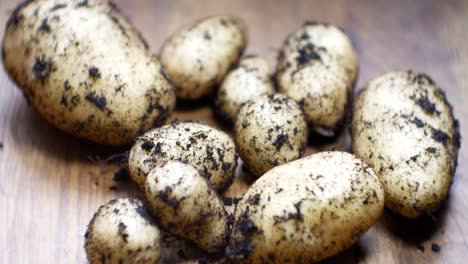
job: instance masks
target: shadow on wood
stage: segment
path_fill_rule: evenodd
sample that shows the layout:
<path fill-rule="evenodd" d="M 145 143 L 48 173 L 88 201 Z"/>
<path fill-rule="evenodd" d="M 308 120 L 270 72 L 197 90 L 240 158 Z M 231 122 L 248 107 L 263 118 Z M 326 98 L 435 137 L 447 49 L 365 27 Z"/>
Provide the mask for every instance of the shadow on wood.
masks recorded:
<path fill-rule="evenodd" d="M 444 228 L 446 218 L 449 211 L 450 201 L 450 195 L 438 211 L 432 215 L 427 215 L 417 219 L 408 219 L 394 213 L 387 209 L 386 208 L 380 221 L 388 230 L 390 234 L 402 240 L 415 248 L 422 243 L 433 238 L 436 233 Z"/>
<path fill-rule="evenodd" d="M 366 258 L 366 254 L 365 247 L 362 246 L 359 241 L 357 243 L 347 250 L 333 257 L 324 260 L 319 263 L 323 264 L 327 264 L 354 263 L 358 263 L 362 261 Z"/>
<path fill-rule="evenodd" d="M 24 103 L 15 104 L 16 109 L 12 111 L 11 123 L 6 125 L 12 130 L 11 134 L 16 146 L 23 149 L 33 149 L 44 155 L 53 157 L 58 159 L 71 160 L 88 160 L 93 157 L 98 157 L 103 160 L 110 156 L 128 151 L 129 147 L 118 147 L 102 145 L 97 144 L 90 141 L 72 136 L 52 126 L 36 112 L 32 106 L 29 106 Z M 24 138 L 28 139 L 26 142 Z"/>

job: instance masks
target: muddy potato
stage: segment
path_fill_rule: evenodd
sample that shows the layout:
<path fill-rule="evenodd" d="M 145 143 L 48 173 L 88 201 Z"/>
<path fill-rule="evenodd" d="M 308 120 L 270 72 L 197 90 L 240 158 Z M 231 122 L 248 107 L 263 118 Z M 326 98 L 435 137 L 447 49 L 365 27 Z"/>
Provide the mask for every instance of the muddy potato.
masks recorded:
<path fill-rule="evenodd" d="M 161 255 L 161 235 L 160 231 L 148 214 L 141 201 L 131 198 L 123 198 L 112 200 L 100 207 L 93 217 L 88 226 L 85 236 L 85 248 L 88 259 L 90 263 L 157 263 Z"/>
<path fill-rule="evenodd" d="M 229 232 L 227 217 L 222 201 L 210 184 L 192 165 L 178 161 L 170 161 L 159 163 L 148 175 L 145 185 L 145 192 L 151 212 L 155 216 L 162 227 L 179 237 L 193 242 L 207 252 L 215 252 L 225 248 Z"/>
<path fill-rule="evenodd" d="M 243 21 L 237 18 L 228 16 L 214 16 L 199 20 L 182 28 L 171 36 L 162 46 L 160 55 L 162 63 L 167 74 L 176 87 L 176 94 L 178 98 L 185 99 L 197 99 L 211 93 L 216 85 L 222 81 L 231 66 L 235 64 L 238 60 L 246 46 L 247 38 L 246 26 Z"/>
<path fill-rule="evenodd" d="M 276 79 L 279 91 L 296 100 L 303 108 L 308 122 L 314 131 L 322 134 L 331 136 L 339 129 L 345 118 L 350 98 L 358 72 L 358 63 L 356 53 L 348 36 L 340 29 L 329 24 L 309 22 L 288 37 L 280 50 L 276 72 Z"/>
<path fill-rule="evenodd" d="M 141 36 L 113 4 L 100 0 L 78 1 L 64 1 L 44 0 L 42 1 L 25 1 L 14 10 L 8 21 L 3 41 L 3 60 L 7 71 L 23 92 L 27 99 L 48 122 L 68 133 L 100 143 L 116 145 L 130 144 L 137 135 L 162 123 L 175 106 L 175 96 L 173 88 L 160 71 L 161 66 L 157 59 L 152 56 Z"/>
<path fill-rule="evenodd" d="M 227 253 L 235 262 L 246 263 L 312 263 L 337 254 L 352 246 L 378 219 L 384 208 L 384 196 L 383 189 L 373 170 L 351 154 L 343 152 L 322 152 L 274 168 L 258 179 L 247 191 L 237 206 L 235 213 L 235 219 Z"/>
<path fill-rule="evenodd" d="M 218 91 L 217 95 L 216 106 L 218 114 L 230 122 L 234 122 L 237 114 L 242 104 L 251 99 L 265 93 L 274 93 L 274 86 L 271 77 L 271 72 L 267 61 L 257 56 L 250 56 L 242 59 L 237 67 L 230 72 L 223 81 Z"/>
<path fill-rule="evenodd" d="M 302 111 L 297 103 L 293 100 L 282 94 L 265 94 L 245 103 L 238 113 L 235 125 L 235 140 L 241 157 L 248 169 L 254 176 L 258 177 L 267 171 L 276 166 L 301 158 L 305 149 L 307 141 L 307 125 Z"/>
<path fill-rule="evenodd" d="M 186 162 L 190 164 L 200 171 L 201 175 L 208 179 L 217 191 L 220 191 L 232 183 L 237 162 L 237 156 L 235 143 L 227 134 L 221 131 L 203 124 L 192 122 L 176 122 L 150 131 L 137 139 L 135 144 L 130 151 L 129 160 L 129 169 L 131 178 L 142 188 L 144 187 L 147 174 L 155 167 L 158 162 L 173 160 L 178 160 Z"/>
<path fill-rule="evenodd" d="M 352 145 L 354 153 L 369 164 L 379 176 L 385 190 L 386 206 L 393 211 L 406 217 L 413 218 L 436 211 L 447 197 L 455 170 L 460 141 L 458 124 L 453 115 L 452 109 L 443 92 L 426 74 L 407 71 L 405 72 L 391 72 L 372 80 L 359 94 L 355 101 L 351 132 L 353 141 Z"/>

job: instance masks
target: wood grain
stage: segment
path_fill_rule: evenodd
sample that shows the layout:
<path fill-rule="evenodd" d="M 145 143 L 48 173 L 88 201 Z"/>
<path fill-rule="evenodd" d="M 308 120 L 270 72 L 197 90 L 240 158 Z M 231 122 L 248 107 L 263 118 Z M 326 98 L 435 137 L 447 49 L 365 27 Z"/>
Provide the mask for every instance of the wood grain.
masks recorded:
<path fill-rule="evenodd" d="M 249 45 L 247 52 L 266 56 L 273 67 L 277 49 L 287 34 L 294 30 L 306 20 L 327 21 L 341 26 L 349 33 L 359 53 L 360 67 L 359 88 L 370 79 L 387 71 L 410 68 L 428 73 L 444 88 L 461 124 L 462 137 L 468 136 L 468 71 L 468 1 L 453 1 L 311 1 L 305 0 L 285 1 L 263 0 L 254 1 L 186 0 L 131 1 L 119 0 L 117 4 L 142 32 L 155 54 L 166 37 L 182 25 L 194 19 L 213 14 L 232 14 L 244 18 L 249 26 Z M 140 194 L 133 184 L 117 184 L 112 179 L 116 164 L 103 165 L 96 161 L 127 150 L 100 146 L 68 136 L 47 124 L 27 103 L 4 71 L 0 71 L 0 141 L 4 143 L 0 150 L 0 263 L 87 263 L 83 246 L 83 235 L 89 220 L 96 209 L 110 198 Z M 468 257 L 468 153 L 462 141 L 458 167 L 449 198 L 440 211 L 433 216 L 416 221 L 405 220 L 386 211 L 380 221 L 351 249 L 325 263 L 463 263 Z M 189 118 L 203 120 L 212 125 L 220 126 L 213 118 L 209 103 L 204 102 L 190 110 L 178 110 L 174 116 L 183 119 Z M 349 150 L 349 136 L 345 131 L 336 142 L 319 142 L 313 137 L 309 153 L 333 147 L 344 150 Z M 225 195 L 238 196 L 247 188 L 248 178 L 240 175 Z M 4 24 L 10 12 L 19 1 L 0 0 L 0 24 Z M 164 250 L 163 263 L 183 262 L 173 245 Z M 197 252 L 180 242 L 176 242 L 191 259 L 188 263 L 196 262 Z M 440 246 L 439 253 L 431 251 L 432 242 Z M 117 190 L 110 190 L 110 186 L 116 186 Z M 423 246 L 424 250 L 418 249 L 417 245 Z"/>

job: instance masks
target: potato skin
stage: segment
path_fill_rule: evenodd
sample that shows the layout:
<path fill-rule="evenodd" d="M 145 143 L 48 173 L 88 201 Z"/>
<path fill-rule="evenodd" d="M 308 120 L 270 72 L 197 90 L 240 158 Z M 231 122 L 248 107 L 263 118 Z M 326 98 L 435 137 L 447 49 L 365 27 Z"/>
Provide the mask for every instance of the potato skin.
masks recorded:
<path fill-rule="evenodd" d="M 161 72 L 161 66 L 157 59 L 151 54 L 141 36 L 112 3 L 98 0 L 80 1 L 76 0 L 68 1 L 40 0 L 42 1 L 27 1 L 17 7 L 8 21 L 3 41 L 3 61 L 10 76 L 19 86 L 27 99 L 47 121 L 67 133 L 102 144 L 121 145 L 129 144 L 140 134 L 155 126 L 163 124 L 175 106 L 175 98 L 174 89 Z"/>
<path fill-rule="evenodd" d="M 303 108 L 308 122 L 312 130 L 325 135 L 333 135 L 340 127 L 344 121 L 358 72 L 358 63 L 356 53 L 348 36 L 340 29 L 329 24 L 313 22 L 308 22 L 287 38 L 280 51 L 275 75 L 279 92 L 286 94 L 297 101 Z"/>
<path fill-rule="evenodd" d="M 249 170 L 254 176 L 259 177 L 267 171 L 276 166 L 301 158 L 304 152 L 307 141 L 307 125 L 303 113 L 298 105 L 293 99 L 281 94 L 266 94 L 255 98 L 245 103 L 238 113 L 235 125 L 235 140 L 241 157 Z"/>
<path fill-rule="evenodd" d="M 247 42 L 247 32 L 246 27 L 243 21 L 237 18 L 229 16 L 212 16 L 194 22 L 183 27 L 169 38 L 162 46 L 160 55 L 162 63 L 167 74 L 176 87 L 176 94 L 178 98 L 185 99 L 198 99 L 212 92 L 215 86 L 221 82 L 227 73 L 230 67 L 236 63 L 242 54 Z"/>
<path fill-rule="evenodd" d="M 227 134 L 221 131 L 203 124 L 192 122 L 174 122 L 174 123 L 152 130 L 137 139 L 135 144 L 130 151 L 129 160 L 129 169 L 131 178 L 142 188 L 144 188 L 147 174 L 155 167 L 158 162 L 173 160 L 177 160 L 187 162 L 193 166 L 206 178 L 207 178 L 217 191 L 221 191 L 232 183 L 237 162 L 237 155 L 235 143 Z"/>
<path fill-rule="evenodd" d="M 343 152 L 321 152 L 274 168 L 258 179 L 247 191 L 237 206 L 235 213 L 235 219 L 227 253 L 235 261 L 241 263 L 312 263 L 337 254 L 352 246 L 365 231 L 377 221 L 383 210 L 384 204 L 384 195 L 382 186 L 372 169 L 351 154 Z"/>
<path fill-rule="evenodd" d="M 249 56 L 242 59 L 237 67 L 230 72 L 223 81 L 217 93 L 216 108 L 218 114 L 229 122 L 234 122 L 237 114 L 242 105 L 249 100 L 265 93 L 271 94 L 275 91 L 269 66 L 266 60 L 257 56 Z"/>
<path fill-rule="evenodd" d="M 91 264 L 98 263 L 107 263 L 111 264 L 124 263 L 157 263 L 161 255 L 161 233 L 143 206 L 142 202 L 133 198 L 122 198 L 120 199 L 112 200 L 100 207 L 93 217 L 88 226 L 85 236 L 85 248 L 88 260 Z"/>
<path fill-rule="evenodd" d="M 427 74 L 410 71 L 388 73 L 374 79 L 360 92 L 355 101 L 351 132 L 353 150 L 356 155 L 368 163 L 376 172 L 382 182 L 386 195 L 386 206 L 393 211 L 405 217 L 414 218 L 436 211 L 447 197 L 455 170 L 460 142 L 458 124 L 453 115 L 452 109 L 443 92 Z"/>
<path fill-rule="evenodd" d="M 145 192 L 152 214 L 155 215 L 162 227 L 179 237 L 187 239 L 193 242 L 207 252 L 215 252 L 225 248 L 229 232 L 227 213 L 224 208 L 222 201 L 210 184 L 192 165 L 178 161 L 166 161 L 168 162 L 159 163 L 148 175 L 145 186 Z"/>

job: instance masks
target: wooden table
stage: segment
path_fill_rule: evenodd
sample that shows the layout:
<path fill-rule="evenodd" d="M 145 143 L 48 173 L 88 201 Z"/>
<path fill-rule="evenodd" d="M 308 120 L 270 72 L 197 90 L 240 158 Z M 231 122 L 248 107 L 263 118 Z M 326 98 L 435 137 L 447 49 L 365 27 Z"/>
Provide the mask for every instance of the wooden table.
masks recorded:
<path fill-rule="evenodd" d="M 460 122 L 462 137 L 468 137 L 468 1 L 309 1 L 305 0 L 287 1 L 222 1 L 218 0 L 180 1 L 121 0 L 116 2 L 142 32 L 155 54 L 165 38 L 183 24 L 210 14 L 232 14 L 242 17 L 249 25 L 249 44 L 247 52 L 265 56 L 274 65 L 277 50 L 288 33 L 294 30 L 307 20 L 327 21 L 341 26 L 350 35 L 359 54 L 360 64 L 360 76 L 357 88 L 361 87 L 370 79 L 391 70 L 410 69 L 427 72 L 444 88 Z M 0 71 L 0 140 L 3 144 L 0 151 L 0 263 L 86 263 L 83 236 L 88 222 L 96 209 L 111 198 L 140 194 L 132 183 L 121 184 L 113 181 L 113 175 L 117 168 L 116 164 L 100 164 L 97 160 L 103 160 L 112 155 L 126 150 L 100 146 L 68 136 L 47 124 L 27 103 L 5 72 Z M 386 211 L 380 221 L 351 249 L 325 262 L 332 263 L 429 263 L 468 263 L 468 174 L 468 152 L 462 143 L 458 167 L 449 198 L 438 214 L 416 221 L 405 220 Z M 219 126 L 213 118 L 209 102 L 189 110 L 179 110 L 174 116 L 181 119 L 190 118 L 203 120 L 212 125 Z M 346 131 L 336 142 L 310 144 L 309 153 L 334 147 L 344 150 L 349 150 L 349 136 Z M 8 15 L 19 0 L 0 0 L 0 24 L 4 25 Z M 163 264 L 183 261 L 177 249 L 169 244 L 163 255 Z M 244 181 L 238 178 L 225 195 L 239 195 L 248 187 Z M 197 259 L 194 249 L 184 248 L 184 254 L 192 258 L 191 263 Z M 433 243 L 441 248 L 439 252 L 431 250 Z"/>

